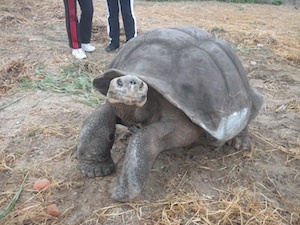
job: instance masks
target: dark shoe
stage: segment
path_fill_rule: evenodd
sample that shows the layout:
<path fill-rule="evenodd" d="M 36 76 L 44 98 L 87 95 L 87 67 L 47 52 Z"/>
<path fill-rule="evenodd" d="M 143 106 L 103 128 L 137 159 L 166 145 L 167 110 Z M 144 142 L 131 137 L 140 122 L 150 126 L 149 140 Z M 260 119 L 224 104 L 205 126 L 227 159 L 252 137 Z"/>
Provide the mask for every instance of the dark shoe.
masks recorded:
<path fill-rule="evenodd" d="M 118 49 L 120 47 L 116 47 L 112 45 L 108 45 L 105 49 L 106 52 L 112 52 Z"/>

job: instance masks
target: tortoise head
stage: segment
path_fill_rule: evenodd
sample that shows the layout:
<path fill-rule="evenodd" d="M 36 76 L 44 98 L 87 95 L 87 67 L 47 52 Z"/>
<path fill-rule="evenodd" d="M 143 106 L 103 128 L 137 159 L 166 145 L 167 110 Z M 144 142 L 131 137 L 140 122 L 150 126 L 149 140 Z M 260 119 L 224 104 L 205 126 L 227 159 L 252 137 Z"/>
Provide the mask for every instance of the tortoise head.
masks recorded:
<path fill-rule="evenodd" d="M 112 104 L 120 103 L 124 104 L 138 107 L 142 107 L 146 102 L 147 100 L 147 96 L 148 86 L 144 81 L 133 75 L 127 75 L 123 76 L 117 77 L 111 80 L 109 86 L 107 93 L 107 97 L 108 101 Z"/>
<path fill-rule="evenodd" d="M 102 74 L 94 78 L 93 82 L 93 86 L 99 90 L 103 95 L 107 96 L 107 99 L 111 104 L 115 104 L 119 103 L 128 105 L 132 106 L 141 107 L 146 103 L 147 99 L 148 85 L 142 80 L 135 75 L 131 75 L 123 71 L 116 69 L 109 69 Z"/>

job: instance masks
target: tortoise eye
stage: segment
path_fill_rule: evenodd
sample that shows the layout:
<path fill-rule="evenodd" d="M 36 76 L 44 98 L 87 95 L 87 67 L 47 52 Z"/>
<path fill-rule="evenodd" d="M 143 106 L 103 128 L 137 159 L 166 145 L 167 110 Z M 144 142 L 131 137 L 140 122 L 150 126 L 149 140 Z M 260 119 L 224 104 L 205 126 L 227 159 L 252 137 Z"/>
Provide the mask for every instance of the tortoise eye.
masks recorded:
<path fill-rule="evenodd" d="M 142 89 L 144 85 L 142 81 L 139 87 L 140 91 Z"/>
<path fill-rule="evenodd" d="M 122 79 L 117 79 L 117 82 L 118 86 L 122 87 L 123 85 L 122 81 L 120 80 Z"/>

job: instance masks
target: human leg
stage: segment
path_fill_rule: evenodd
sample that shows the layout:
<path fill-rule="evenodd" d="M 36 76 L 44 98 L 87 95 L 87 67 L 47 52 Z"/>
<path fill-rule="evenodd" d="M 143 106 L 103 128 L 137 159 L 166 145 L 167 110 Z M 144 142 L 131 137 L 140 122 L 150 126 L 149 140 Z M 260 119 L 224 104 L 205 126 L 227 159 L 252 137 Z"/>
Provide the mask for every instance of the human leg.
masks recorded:
<path fill-rule="evenodd" d="M 76 0 L 64 0 L 65 11 L 66 23 L 67 34 L 68 34 L 69 45 L 72 49 L 72 54 L 75 58 L 79 59 L 83 59 L 87 57 L 85 53 L 81 48 L 81 44 L 79 32 L 80 28 L 77 17 L 77 13 Z"/>
<path fill-rule="evenodd" d="M 78 30 L 79 26 L 78 24 L 77 15 L 76 0 L 64 0 L 65 10 L 66 26 L 68 37 L 69 42 L 69 46 L 73 49 L 77 49 L 81 47 L 80 40 L 80 38 Z"/>
<path fill-rule="evenodd" d="M 94 9 L 93 6 L 93 0 L 78 0 L 81 10 L 81 15 L 79 24 L 80 26 L 80 31 L 81 43 L 87 44 L 90 43 L 92 30 L 92 22 Z"/>
<path fill-rule="evenodd" d="M 121 0 L 121 10 L 124 27 L 125 32 L 126 36 L 126 41 L 128 41 L 132 38 L 136 36 L 137 32 L 136 31 L 136 20 L 134 14 L 134 7 L 133 9 L 134 0 Z"/>
<path fill-rule="evenodd" d="M 118 48 L 119 46 L 120 31 L 119 18 L 119 4 L 118 0 L 108 0 L 106 1 L 107 9 L 107 15 L 108 13 L 107 22 L 108 22 L 107 27 L 108 34 L 110 38 L 110 43 L 109 45 L 115 48 Z"/>

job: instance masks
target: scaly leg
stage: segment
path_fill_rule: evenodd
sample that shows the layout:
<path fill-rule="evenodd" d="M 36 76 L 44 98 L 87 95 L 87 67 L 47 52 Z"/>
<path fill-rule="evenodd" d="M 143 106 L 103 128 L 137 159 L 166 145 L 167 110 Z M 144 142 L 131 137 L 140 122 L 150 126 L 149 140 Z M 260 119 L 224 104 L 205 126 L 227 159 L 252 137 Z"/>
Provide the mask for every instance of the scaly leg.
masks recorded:
<path fill-rule="evenodd" d="M 143 190 L 155 160 L 160 152 L 167 149 L 184 146 L 192 143 L 199 137 L 201 130 L 198 126 L 194 125 L 188 120 L 182 122 L 167 120 L 163 120 L 142 128 L 135 133 L 130 140 L 123 165 L 122 171 L 117 184 L 113 189 L 112 198 L 119 201 L 126 201 L 135 197 Z"/>
<path fill-rule="evenodd" d="M 113 172 L 114 168 L 114 163 L 111 157 L 110 151 L 114 142 L 116 119 L 116 117 L 112 108 L 109 104 L 110 103 L 106 103 L 97 109 L 85 120 L 78 137 L 77 154 L 83 175 L 90 177 L 105 176 L 109 175 Z"/>
<path fill-rule="evenodd" d="M 153 124 L 146 127 L 142 128 L 135 133 L 131 138 L 128 145 L 123 165 L 122 172 L 119 178 L 118 183 L 113 189 L 112 198 L 119 201 L 125 201 L 131 199 L 135 197 L 142 191 L 144 187 L 151 170 L 153 164 L 156 158 L 161 151 L 164 150 L 164 144 L 162 139 L 173 130 L 173 125 L 171 124 L 157 122 Z"/>

